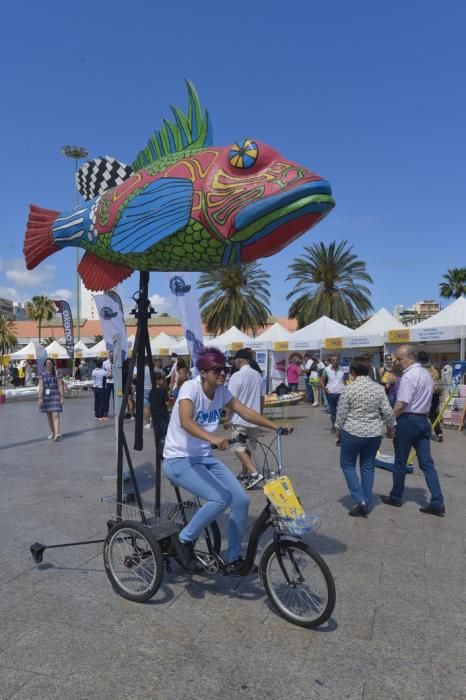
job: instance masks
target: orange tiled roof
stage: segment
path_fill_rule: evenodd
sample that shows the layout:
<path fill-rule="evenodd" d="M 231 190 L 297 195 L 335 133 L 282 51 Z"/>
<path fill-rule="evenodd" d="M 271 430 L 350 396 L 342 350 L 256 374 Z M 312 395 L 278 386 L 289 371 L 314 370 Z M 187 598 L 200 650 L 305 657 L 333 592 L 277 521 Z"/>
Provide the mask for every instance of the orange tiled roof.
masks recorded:
<path fill-rule="evenodd" d="M 149 333 L 150 337 L 157 337 L 163 330 L 167 335 L 178 336 L 184 336 L 184 329 L 175 317 L 164 318 L 154 319 L 149 322 Z M 15 322 L 17 336 L 20 343 L 25 339 L 37 339 L 38 335 L 38 331 L 37 322 L 28 320 L 24 321 L 19 320 Z M 97 335 L 102 335 L 102 330 L 101 325 L 99 320 L 83 320 L 80 325 L 80 334 L 81 338 L 92 338 Z M 42 337 L 53 337 L 58 339 L 63 338 L 63 328 L 58 318 L 49 324 L 43 325 L 41 331 Z M 290 331 L 296 330 L 297 326 L 296 321 L 288 319 L 285 317 L 272 317 L 266 327 L 258 332 L 258 336 L 277 321 Z M 126 319 L 126 323 L 128 335 L 135 333 L 136 329 L 136 323 L 134 318 Z"/>

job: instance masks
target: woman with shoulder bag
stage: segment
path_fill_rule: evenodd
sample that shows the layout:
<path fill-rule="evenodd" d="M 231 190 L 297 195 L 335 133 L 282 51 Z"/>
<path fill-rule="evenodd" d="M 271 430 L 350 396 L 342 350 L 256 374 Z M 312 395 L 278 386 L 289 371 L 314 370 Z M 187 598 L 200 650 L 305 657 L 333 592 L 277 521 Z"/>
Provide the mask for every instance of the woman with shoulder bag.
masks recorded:
<path fill-rule="evenodd" d="M 381 443 L 384 424 L 387 431 L 387 437 L 393 438 L 396 421 L 393 411 L 389 403 L 383 386 L 374 382 L 369 376 L 369 364 L 361 358 L 355 358 L 350 365 L 350 376 L 352 380 L 342 391 L 338 406 L 335 424 L 337 435 L 336 442 L 337 446 L 341 445 L 340 462 L 354 505 L 348 514 L 354 517 L 367 517 L 371 502 L 374 477 L 375 458 Z M 359 457 L 361 476 L 359 480 L 356 470 L 356 463 Z"/>

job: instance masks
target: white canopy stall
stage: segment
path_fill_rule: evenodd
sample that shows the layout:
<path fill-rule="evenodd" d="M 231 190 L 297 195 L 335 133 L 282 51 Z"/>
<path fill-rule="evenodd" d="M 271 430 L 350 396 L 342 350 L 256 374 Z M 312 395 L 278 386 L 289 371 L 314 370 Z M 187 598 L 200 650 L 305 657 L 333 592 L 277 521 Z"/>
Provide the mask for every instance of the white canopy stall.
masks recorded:
<path fill-rule="evenodd" d="M 444 309 L 430 318 L 414 326 L 396 330 L 389 330 L 386 335 L 386 341 L 391 344 L 410 343 L 420 347 L 425 346 L 426 351 L 433 356 L 433 361 L 443 361 L 447 359 L 464 359 L 465 355 L 466 321 L 466 298 L 460 297 Z"/>
<path fill-rule="evenodd" d="M 32 341 L 26 345 L 26 346 L 15 352 L 10 354 L 9 357 L 12 360 L 24 360 L 26 359 L 31 360 L 37 360 L 36 345 L 39 344 Z"/>
<path fill-rule="evenodd" d="M 344 335 L 348 335 L 350 329 L 346 326 L 335 321 L 324 315 L 320 318 L 297 331 L 292 334 L 290 345 L 290 349 L 301 350 L 318 350 L 325 346 L 325 340 L 339 338 Z"/>
<path fill-rule="evenodd" d="M 105 340 L 103 338 L 99 343 L 88 349 L 88 358 L 104 358 L 108 357 L 108 352 L 106 348 Z"/>
<path fill-rule="evenodd" d="M 250 347 L 251 342 L 255 340 L 240 330 L 235 325 L 228 330 L 212 339 L 211 344 L 222 350 L 229 350 L 234 351 L 246 347 Z"/>
<path fill-rule="evenodd" d="M 56 341 L 55 340 L 45 347 L 46 352 L 48 357 L 54 359 L 70 359 L 69 355 L 65 348 Z"/>
<path fill-rule="evenodd" d="M 173 349 L 180 344 L 176 337 L 169 335 L 163 331 L 155 337 L 151 338 L 150 343 L 152 356 L 168 356 L 172 352 L 177 351 Z"/>
<path fill-rule="evenodd" d="M 288 351 L 289 347 L 289 343 L 293 335 L 285 328 L 280 323 L 276 322 L 262 334 L 254 338 L 250 338 L 247 346 L 253 350 L 266 350 L 273 349 L 279 351 Z"/>
<path fill-rule="evenodd" d="M 89 349 L 81 339 L 74 346 L 74 357 L 77 359 L 87 359 L 94 356 L 89 353 Z"/>

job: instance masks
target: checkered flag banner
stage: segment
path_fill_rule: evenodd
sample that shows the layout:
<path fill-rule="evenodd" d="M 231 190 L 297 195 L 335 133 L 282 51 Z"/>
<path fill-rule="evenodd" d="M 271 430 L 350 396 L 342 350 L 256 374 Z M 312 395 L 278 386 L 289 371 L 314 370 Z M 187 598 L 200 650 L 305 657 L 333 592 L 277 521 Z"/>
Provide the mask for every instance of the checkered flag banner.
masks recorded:
<path fill-rule="evenodd" d="M 83 199 L 88 200 L 92 199 L 102 194 L 107 190 L 116 187 L 129 178 L 133 173 L 132 168 L 109 156 L 94 159 L 87 162 L 76 172 L 76 182 L 77 188 Z"/>

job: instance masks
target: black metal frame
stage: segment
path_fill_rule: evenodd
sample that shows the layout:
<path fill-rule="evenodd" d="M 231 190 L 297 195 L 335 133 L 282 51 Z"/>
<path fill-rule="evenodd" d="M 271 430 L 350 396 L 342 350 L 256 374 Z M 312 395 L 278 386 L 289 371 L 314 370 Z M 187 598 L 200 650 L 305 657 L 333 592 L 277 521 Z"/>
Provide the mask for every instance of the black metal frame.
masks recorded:
<path fill-rule="evenodd" d="M 153 312 L 148 295 L 149 271 L 140 271 L 139 291 L 133 296 L 137 306 L 132 312 L 137 320 L 137 328 L 134 346 L 119 414 L 118 419 L 117 448 L 117 472 L 116 511 L 117 521 L 122 520 L 123 486 L 123 466 L 125 457 L 129 470 L 134 496 L 137 502 L 143 524 L 147 524 L 139 489 L 124 429 L 124 420 L 135 367 L 137 371 L 136 384 L 136 415 L 134 449 L 140 452 L 143 448 L 143 439 L 144 419 L 143 415 L 144 395 L 144 378 L 145 362 L 147 358 L 151 379 L 151 384 L 154 385 L 154 370 L 148 328 L 148 321 Z M 160 513 L 161 481 L 161 446 L 160 425 L 156 420 L 153 431 L 155 444 L 155 517 Z M 105 539 L 92 540 L 51 545 L 44 545 L 38 542 L 31 545 L 30 550 L 35 562 L 41 563 L 45 549 L 77 546 L 85 544 L 104 543 Z"/>

